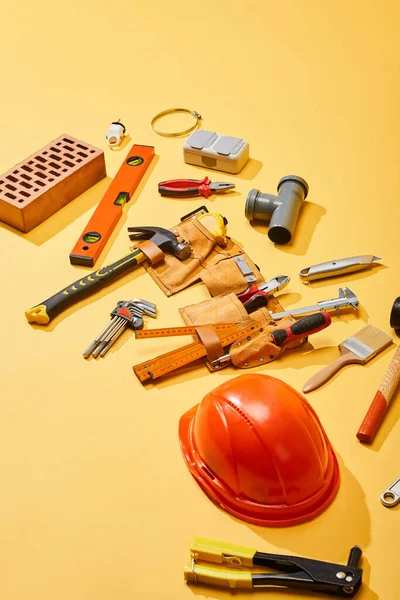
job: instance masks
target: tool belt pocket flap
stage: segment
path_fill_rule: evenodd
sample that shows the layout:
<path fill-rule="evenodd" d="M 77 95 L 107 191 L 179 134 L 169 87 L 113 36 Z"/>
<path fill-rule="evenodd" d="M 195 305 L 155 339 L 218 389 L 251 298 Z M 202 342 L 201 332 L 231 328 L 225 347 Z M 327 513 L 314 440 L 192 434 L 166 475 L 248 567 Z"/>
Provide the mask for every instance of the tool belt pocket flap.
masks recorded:
<path fill-rule="evenodd" d="M 235 244 L 230 239 L 231 245 L 228 252 L 223 255 L 219 254 L 221 248 L 216 248 L 216 256 L 206 264 L 201 276 L 201 278 L 212 296 L 216 296 L 233 292 L 238 293 L 242 292 L 250 285 L 258 285 L 265 282 L 258 268 L 248 256 Z M 250 274 L 250 279 L 246 278 L 240 265 L 246 265 L 247 272 Z M 238 259 L 240 256 L 240 263 Z"/>
<path fill-rule="evenodd" d="M 186 325 L 199 325 L 223 323 L 242 322 L 251 319 L 243 305 L 234 293 L 231 294 L 223 295 L 181 308 L 180 307 L 179 311 Z"/>

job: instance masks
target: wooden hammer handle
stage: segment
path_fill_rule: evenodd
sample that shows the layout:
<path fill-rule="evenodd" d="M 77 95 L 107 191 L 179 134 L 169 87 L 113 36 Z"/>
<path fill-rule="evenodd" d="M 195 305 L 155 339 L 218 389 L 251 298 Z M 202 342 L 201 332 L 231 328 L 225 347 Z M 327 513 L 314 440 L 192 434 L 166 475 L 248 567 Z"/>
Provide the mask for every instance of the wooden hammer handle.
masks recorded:
<path fill-rule="evenodd" d="M 381 383 L 377 392 L 357 433 L 357 438 L 364 443 L 370 444 L 373 440 L 395 391 L 400 379 L 400 346 L 399 346 Z"/>

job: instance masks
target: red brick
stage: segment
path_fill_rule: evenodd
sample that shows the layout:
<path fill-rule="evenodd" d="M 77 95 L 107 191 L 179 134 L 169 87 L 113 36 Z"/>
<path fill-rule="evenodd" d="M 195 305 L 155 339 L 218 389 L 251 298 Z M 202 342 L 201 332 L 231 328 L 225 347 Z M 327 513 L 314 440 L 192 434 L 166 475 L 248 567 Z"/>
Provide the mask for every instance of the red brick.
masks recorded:
<path fill-rule="evenodd" d="M 106 176 L 105 160 L 103 151 L 83 141 L 66 134 L 60 136 L 43 148 L 16 165 L 0 177 L 0 220 L 26 233 L 44 221 L 72 200 L 84 192 Z"/>

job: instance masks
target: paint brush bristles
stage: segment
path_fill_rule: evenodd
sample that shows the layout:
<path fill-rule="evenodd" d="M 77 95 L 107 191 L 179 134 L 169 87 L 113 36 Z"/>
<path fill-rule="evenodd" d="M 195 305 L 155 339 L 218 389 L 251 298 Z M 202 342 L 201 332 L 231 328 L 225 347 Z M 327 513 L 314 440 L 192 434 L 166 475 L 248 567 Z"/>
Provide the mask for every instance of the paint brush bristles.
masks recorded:
<path fill-rule="evenodd" d="M 339 345 L 343 347 L 357 355 L 361 359 L 366 362 L 376 355 L 379 352 L 389 345 L 392 341 L 391 337 L 378 328 L 372 325 L 367 325 Z"/>

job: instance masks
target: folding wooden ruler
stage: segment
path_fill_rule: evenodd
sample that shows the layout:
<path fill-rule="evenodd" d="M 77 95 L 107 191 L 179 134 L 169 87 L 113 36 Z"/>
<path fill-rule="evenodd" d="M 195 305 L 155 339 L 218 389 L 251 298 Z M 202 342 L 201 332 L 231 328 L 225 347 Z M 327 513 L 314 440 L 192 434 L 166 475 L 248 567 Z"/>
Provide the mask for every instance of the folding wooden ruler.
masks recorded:
<path fill-rule="evenodd" d="M 84 230 L 81 234 L 70 254 L 70 263 L 90 267 L 94 265 L 105 246 L 118 221 L 122 215 L 123 207 L 132 197 L 155 155 L 153 146 L 133 145 L 92 216 Z"/>
<path fill-rule="evenodd" d="M 142 383 L 149 379 L 156 379 L 164 375 L 207 355 L 207 350 L 201 341 L 197 341 L 162 355 L 133 367 L 135 374 Z M 219 338 L 222 348 L 228 346 L 242 337 L 247 336 L 262 325 L 254 321 L 249 321 L 242 323 L 225 323 L 212 325 Z M 197 335 L 196 326 L 181 327 L 146 330 L 138 330 L 134 333 L 137 339 L 189 335 Z M 218 360 L 213 362 L 213 368 L 220 368 L 230 363 L 229 355 L 225 355 Z"/>

